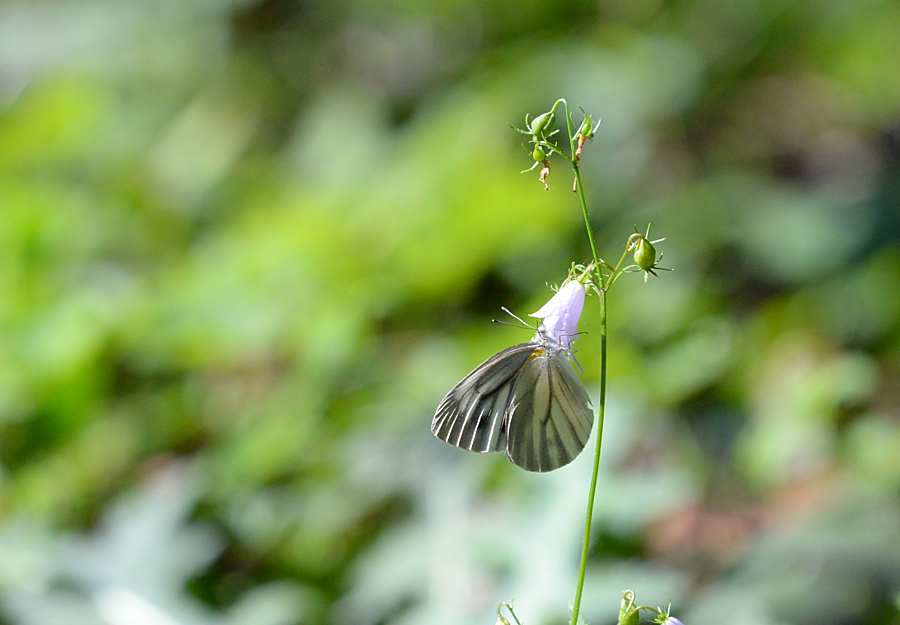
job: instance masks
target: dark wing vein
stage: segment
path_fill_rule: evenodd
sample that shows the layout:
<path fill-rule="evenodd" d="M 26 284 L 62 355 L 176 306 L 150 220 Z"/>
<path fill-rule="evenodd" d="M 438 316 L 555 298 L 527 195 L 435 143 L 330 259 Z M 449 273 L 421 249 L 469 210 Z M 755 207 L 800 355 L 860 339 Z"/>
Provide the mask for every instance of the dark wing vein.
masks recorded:
<path fill-rule="evenodd" d="M 507 439 L 507 453 L 511 461 L 526 470 L 544 472 L 554 470 L 571 462 L 583 449 L 589 437 L 593 421 L 588 395 L 565 356 L 559 352 L 546 352 L 530 359 L 523 367 L 513 387 L 509 410 L 509 429 Z"/>
<path fill-rule="evenodd" d="M 436 437 L 452 445 L 472 451 L 481 452 L 499 451 L 506 448 L 507 410 L 513 386 L 522 367 L 531 355 L 539 346 L 533 342 L 513 346 L 496 354 L 477 367 L 446 394 L 437 407 L 432 423 L 432 431 Z"/>

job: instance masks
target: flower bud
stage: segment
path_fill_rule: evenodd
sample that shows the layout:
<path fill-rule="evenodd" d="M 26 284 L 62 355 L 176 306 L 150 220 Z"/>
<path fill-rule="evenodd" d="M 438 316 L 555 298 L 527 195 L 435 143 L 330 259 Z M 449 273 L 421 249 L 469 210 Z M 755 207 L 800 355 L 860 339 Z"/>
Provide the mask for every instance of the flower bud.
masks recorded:
<path fill-rule="evenodd" d="M 656 257 L 656 250 L 650 241 L 643 237 L 640 237 L 636 244 L 633 256 L 635 264 L 643 270 L 647 271 L 655 267 Z"/>
<path fill-rule="evenodd" d="M 618 625 L 639 625 L 640 621 L 640 614 L 638 609 L 633 607 L 620 612 L 618 621 Z"/>
<path fill-rule="evenodd" d="M 535 117 L 530 123 L 529 129 L 533 135 L 541 135 L 545 131 L 552 121 L 553 113 L 548 111 Z"/>
<path fill-rule="evenodd" d="M 547 156 L 546 154 L 540 146 L 536 145 L 534 148 L 532 155 L 534 161 L 539 162 L 546 160 Z"/>
<path fill-rule="evenodd" d="M 617 625 L 639 625 L 640 621 L 640 615 L 638 607 L 635 604 L 635 596 L 633 592 L 629 590 L 624 592 L 620 605 L 619 615 Z"/>
<path fill-rule="evenodd" d="M 584 118 L 578 130 L 577 134 L 586 138 L 589 138 L 593 136 L 593 120 L 591 115 L 587 114 Z"/>

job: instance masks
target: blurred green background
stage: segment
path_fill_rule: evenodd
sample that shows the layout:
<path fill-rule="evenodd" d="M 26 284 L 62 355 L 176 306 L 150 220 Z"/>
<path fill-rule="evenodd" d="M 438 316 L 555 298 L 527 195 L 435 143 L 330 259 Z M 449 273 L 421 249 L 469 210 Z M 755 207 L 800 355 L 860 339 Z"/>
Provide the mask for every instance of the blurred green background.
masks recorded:
<path fill-rule="evenodd" d="M 674 271 L 644 285 L 637 275 L 618 283 L 611 305 L 610 398 L 601 481 L 583 614 L 591 625 L 613 624 L 621 590 L 633 587 L 642 603 L 668 603 L 688 625 L 900 624 L 900 429 L 898 423 L 900 228 L 900 4 L 892 0 L 444 1 L 139 0 L 7 0 L 0 5 L 0 625 L 448 625 L 493 623 L 496 602 L 513 599 L 526 625 L 563 623 L 573 594 L 591 454 L 550 475 L 525 474 L 500 457 L 462 453 L 432 438 L 428 425 L 439 396 L 482 358 L 528 335 L 489 323 L 503 304 L 522 314 L 536 310 L 573 261 L 589 258 L 569 175 L 557 166 L 544 193 L 519 135 L 510 129 L 563 95 L 604 120 L 583 161 L 601 254 L 615 257 L 634 225 L 650 222 Z M 597 394 L 597 308 L 589 299 L 578 347 L 586 384 Z"/>

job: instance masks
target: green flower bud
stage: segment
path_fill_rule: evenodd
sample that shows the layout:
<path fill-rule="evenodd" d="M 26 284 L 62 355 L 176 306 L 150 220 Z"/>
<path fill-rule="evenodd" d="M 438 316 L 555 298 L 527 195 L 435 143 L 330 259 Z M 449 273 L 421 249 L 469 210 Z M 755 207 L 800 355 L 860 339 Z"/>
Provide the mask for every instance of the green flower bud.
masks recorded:
<path fill-rule="evenodd" d="M 635 264 L 643 270 L 647 271 L 655 267 L 656 257 L 656 250 L 650 241 L 642 236 L 637 242 L 633 257 Z"/>
<path fill-rule="evenodd" d="M 640 625 L 640 615 L 639 610 L 635 608 L 631 608 L 621 613 L 618 620 L 618 625 Z"/>
<path fill-rule="evenodd" d="M 535 117 L 530 123 L 529 130 L 535 135 L 540 135 L 545 131 L 552 121 L 553 114 L 549 111 Z"/>
<path fill-rule="evenodd" d="M 584 118 L 580 126 L 577 134 L 585 137 L 590 138 L 593 134 L 593 121 L 591 115 L 587 114 Z"/>
<path fill-rule="evenodd" d="M 536 145 L 534 149 L 532 154 L 534 161 L 539 162 L 543 162 L 547 157 L 546 153 L 542 149 L 541 147 Z"/>
<path fill-rule="evenodd" d="M 635 604 L 635 596 L 633 592 L 629 590 L 624 592 L 620 605 L 619 615 L 617 625 L 639 625 L 640 621 L 640 615 L 638 607 Z"/>

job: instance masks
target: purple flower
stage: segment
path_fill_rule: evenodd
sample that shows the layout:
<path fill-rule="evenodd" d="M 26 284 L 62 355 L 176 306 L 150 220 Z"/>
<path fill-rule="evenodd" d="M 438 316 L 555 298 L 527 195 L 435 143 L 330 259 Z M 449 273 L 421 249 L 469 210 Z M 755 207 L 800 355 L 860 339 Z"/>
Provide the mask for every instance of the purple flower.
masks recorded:
<path fill-rule="evenodd" d="M 556 294 L 537 311 L 529 316 L 542 320 L 538 337 L 548 339 L 556 343 L 565 349 L 569 349 L 571 343 L 577 335 L 579 318 L 583 309 L 585 294 L 584 286 L 576 280 L 569 280 L 562 285 Z"/>
<path fill-rule="evenodd" d="M 683 624 L 679 619 L 675 617 L 671 616 L 667 617 L 663 624 L 664 625 L 683 625 Z"/>

